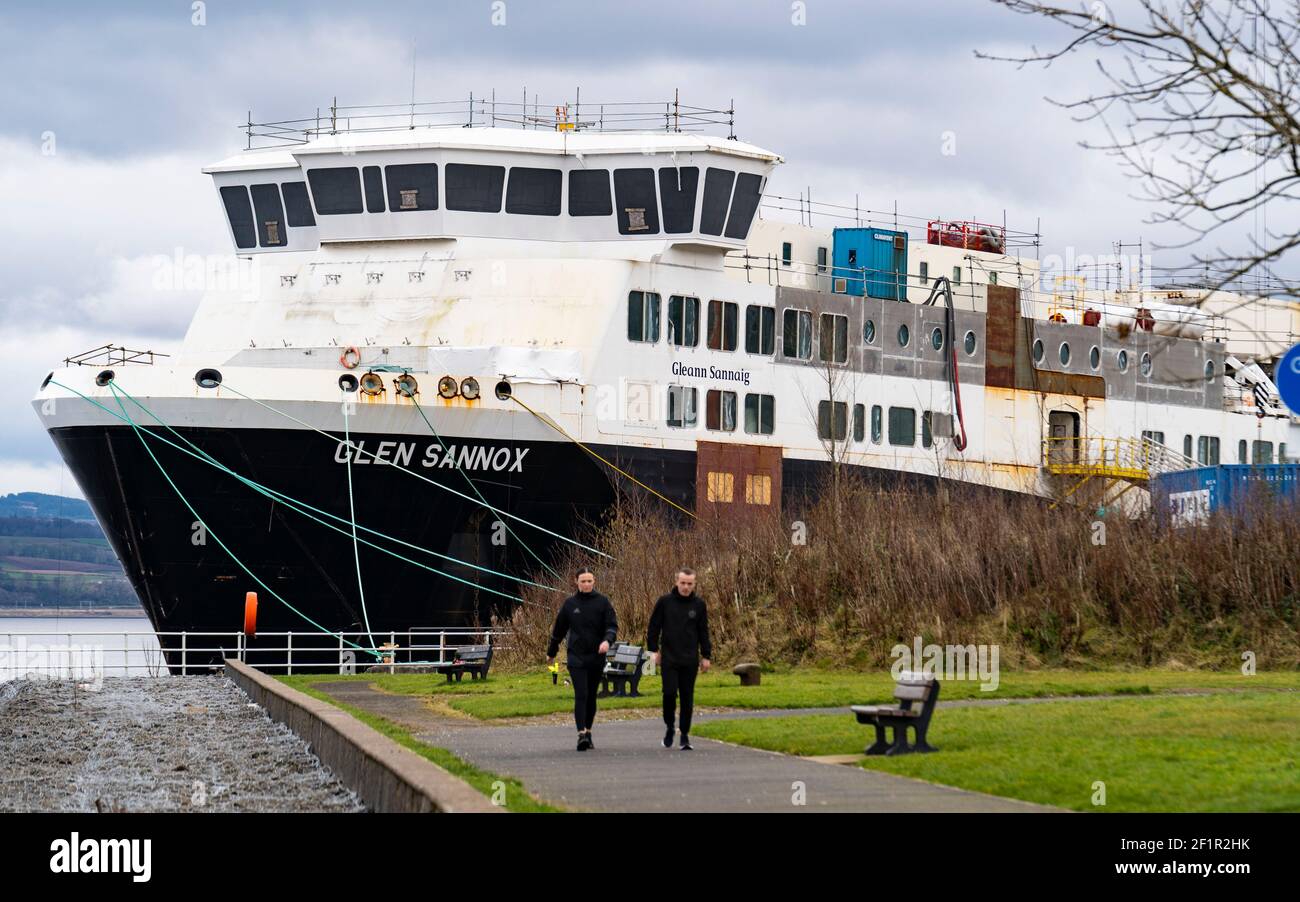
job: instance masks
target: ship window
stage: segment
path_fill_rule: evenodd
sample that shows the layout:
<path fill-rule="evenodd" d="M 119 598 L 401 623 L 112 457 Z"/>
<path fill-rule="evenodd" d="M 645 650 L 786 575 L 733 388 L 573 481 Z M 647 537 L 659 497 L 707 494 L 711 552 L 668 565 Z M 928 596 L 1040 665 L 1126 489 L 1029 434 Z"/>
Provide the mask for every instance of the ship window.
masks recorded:
<path fill-rule="evenodd" d="M 308 170 L 308 177 L 317 215 L 355 214 L 363 211 L 359 173 L 356 167 L 327 167 Z"/>
<path fill-rule="evenodd" d="M 661 167 L 659 171 L 659 186 L 661 199 L 664 231 L 668 233 L 680 233 L 691 232 L 694 228 L 695 207 L 698 190 L 698 179 L 699 171 L 697 167 Z"/>
<path fill-rule="evenodd" d="M 746 238 L 755 213 L 760 203 L 762 180 L 759 175 L 748 173 L 740 173 L 737 178 L 735 191 L 725 231 L 725 237 L 741 240 Z"/>
<path fill-rule="evenodd" d="M 933 444 L 933 429 L 932 425 L 933 417 L 933 411 L 927 410 L 922 412 L 922 446 L 929 449 Z"/>
<path fill-rule="evenodd" d="M 1033 344 L 1032 348 L 1033 358 L 1035 364 L 1041 363 L 1044 357 L 1044 346 L 1041 339 L 1036 339 Z"/>
<path fill-rule="evenodd" d="M 707 475 L 707 501 L 717 503 L 729 503 L 733 501 L 734 483 L 734 473 L 710 471 Z"/>
<path fill-rule="evenodd" d="M 608 169 L 593 169 L 591 170 L 573 170 L 569 172 L 568 212 L 570 216 L 607 216 L 613 214 L 613 207 Z"/>
<path fill-rule="evenodd" d="M 998 286 L 998 274 L 995 270 L 989 273 L 989 284 L 993 286 Z"/>
<path fill-rule="evenodd" d="M 964 338 L 964 350 L 968 356 L 972 356 L 975 354 L 977 345 L 977 339 L 975 333 L 972 331 L 968 331 Z"/>
<path fill-rule="evenodd" d="M 746 433 L 753 434 L 771 435 L 774 431 L 774 396 L 767 394 L 746 394 L 744 412 L 744 429 Z"/>
<path fill-rule="evenodd" d="M 385 211 L 382 177 L 379 166 L 365 166 L 362 171 L 362 177 L 365 193 L 367 213 L 381 213 Z"/>
<path fill-rule="evenodd" d="M 1071 359 L 1071 350 L 1068 342 L 1063 342 L 1060 346 L 1058 354 L 1060 362 L 1063 367 L 1068 367 Z"/>
<path fill-rule="evenodd" d="M 281 190 L 287 214 L 287 222 L 290 227 L 312 227 L 316 225 L 306 187 L 305 182 L 287 182 L 281 184 Z"/>
<path fill-rule="evenodd" d="M 1183 445 L 1183 456 L 1191 459 L 1193 450 L 1193 436 L 1189 434 L 1184 436 Z"/>
<path fill-rule="evenodd" d="M 708 306 L 707 331 L 707 345 L 710 349 L 728 351 L 734 351 L 737 346 L 738 318 L 738 303 L 711 300 Z"/>
<path fill-rule="evenodd" d="M 273 247 L 285 245 L 283 229 L 284 215 L 278 184 L 254 184 L 250 189 L 255 211 L 259 241 L 262 247 Z"/>
<path fill-rule="evenodd" d="M 855 404 L 853 408 L 853 440 L 858 443 L 864 442 L 865 437 L 865 406 L 862 404 Z"/>
<path fill-rule="evenodd" d="M 1089 358 L 1090 362 L 1090 366 L 1094 371 L 1100 369 L 1101 353 L 1097 346 L 1093 346 L 1090 351 Z"/>
<path fill-rule="evenodd" d="M 952 281 L 953 285 L 961 285 L 961 270 L 960 266 L 954 266 L 953 269 Z"/>
<path fill-rule="evenodd" d="M 881 405 L 873 405 L 871 409 L 871 441 L 875 444 L 881 444 L 883 436 L 883 411 Z"/>
<path fill-rule="evenodd" d="M 1141 434 L 1142 438 L 1163 445 L 1165 441 L 1165 435 L 1162 431 L 1148 430 L 1143 430 Z"/>
<path fill-rule="evenodd" d="M 748 305 L 746 309 L 746 352 L 754 354 L 772 355 L 774 352 L 775 308 L 755 305 Z"/>
<path fill-rule="evenodd" d="M 926 285 L 928 281 L 929 271 L 929 266 L 928 261 L 921 261 L 919 264 L 919 281 L 922 286 Z"/>
<path fill-rule="evenodd" d="M 386 166 L 384 174 L 387 184 L 388 207 L 392 211 L 425 211 L 438 209 L 438 180 L 436 164 L 402 164 Z"/>
<path fill-rule="evenodd" d="M 818 408 L 818 434 L 820 439 L 834 441 L 843 441 L 847 435 L 847 402 L 820 401 Z"/>
<path fill-rule="evenodd" d="M 1238 444 L 1238 462 L 1242 464 L 1247 463 L 1247 444 L 1246 440 L 1240 440 Z"/>
<path fill-rule="evenodd" d="M 942 328 L 936 327 L 932 329 L 931 338 L 931 343 L 934 350 L 942 350 L 944 341 Z"/>
<path fill-rule="evenodd" d="M 1141 359 L 1140 369 L 1143 376 L 1149 377 L 1153 370 L 1152 358 L 1150 352 L 1144 352 Z"/>
<path fill-rule="evenodd" d="M 252 209 L 247 188 L 243 185 L 222 187 L 220 191 L 237 249 L 256 247 L 257 241 Z"/>
<path fill-rule="evenodd" d="M 668 388 L 668 406 L 667 425 L 671 427 L 694 427 L 697 422 L 697 388 L 675 385 Z"/>
<path fill-rule="evenodd" d="M 1257 464 L 1273 464 L 1273 443 L 1269 441 L 1257 441 L 1252 441 L 1252 463 Z"/>
<path fill-rule="evenodd" d="M 1203 465 L 1217 466 L 1220 462 L 1220 439 L 1215 436 L 1199 436 L 1197 442 L 1197 462 Z"/>
<path fill-rule="evenodd" d="M 745 489 L 745 499 L 747 504 L 766 505 L 771 505 L 772 485 L 772 476 L 765 474 L 751 474 L 746 476 Z"/>
<path fill-rule="evenodd" d="M 787 308 L 783 314 L 783 355 L 788 358 L 808 360 L 812 358 L 812 316 L 810 312 Z"/>
<path fill-rule="evenodd" d="M 1117 354 L 1116 360 L 1118 368 L 1122 372 L 1126 372 L 1128 365 L 1128 356 L 1127 351 L 1121 349 Z"/>
<path fill-rule="evenodd" d="M 720 235 L 724 226 L 735 176 L 734 171 L 710 167 L 706 171 L 700 226 L 700 231 L 705 234 Z"/>
<path fill-rule="evenodd" d="M 710 430 L 731 432 L 736 429 L 737 402 L 737 393 L 713 389 L 706 393 L 706 428 Z"/>
<path fill-rule="evenodd" d="M 827 270 L 828 249 L 825 247 L 817 247 L 817 271 L 824 274 Z"/>
<path fill-rule="evenodd" d="M 914 446 L 915 440 L 916 412 L 912 408 L 890 407 L 889 411 L 888 424 L 888 440 L 891 445 L 900 446 Z"/>
<path fill-rule="evenodd" d="M 632 291 L 629 294 L 628 317 L 628 338 L 633 341 L 658 342 L 660 328 L 660 294 L 652 292 Z"/>
<path fill-rule="evenodd" d="M 1215 365 L 1213 360 L 1210 360 L 1205 363 L 1204 372 L 1206 381 L 1212 381 L 1215 376 Z"/>
<path fill-rule="evenodd" d="M 782 244 L 782 265 L 787 267 L 791 266 L 792 260 L 792 245 L 789 241 Z"/>
<path fill-rule="evenodd" d="M 698 344 L 698 332 L 699 302 L 698 298 L 672 295 L 669 301 L 667 331 L 668 342 L 675 345 L 693 347 Z"/>
<path fill-rule="evenodd" d="M 848 336 L 848 316 L 822 313 L 820 317 L 819 359 L 826 362 L 843 363 L 847 362 Z"/>
<path fill-rule="evenodd" d="M 511 167 L 506 192 L 505 208 L 507 213 L 515 214 L 557 216 L 561 213 L 562 172 L 557 169 Z"/>
<path fill-rule="evenodd" d="M 900 347 L 907 347 L 910 341 L 910 332 L 909 328 L 905 323 L 899 326 L 897 337 L 898 343 Z"/>
<path fill-rule="evenodd" d="M 867 319 L 864 324 L 864 342 L 869 345 L 874 343 L 876 335 L 876 326 L 873 319 Z"/>
<path fill-rule="evenodd" d="M 497 213 L 501 211 L 502 193 L 505 177 L 505 167 L 469 164 L 448 163 L 445 168 L 445 203 L 448 210 L 474 212 Z"/>
<path fill-rule="evenodd" d="M 618 219 L 619 234 L 659 234 L 658 211 L 654 180 L 654 170 L 649 168 L 615 169 L 613 178 Z"/>

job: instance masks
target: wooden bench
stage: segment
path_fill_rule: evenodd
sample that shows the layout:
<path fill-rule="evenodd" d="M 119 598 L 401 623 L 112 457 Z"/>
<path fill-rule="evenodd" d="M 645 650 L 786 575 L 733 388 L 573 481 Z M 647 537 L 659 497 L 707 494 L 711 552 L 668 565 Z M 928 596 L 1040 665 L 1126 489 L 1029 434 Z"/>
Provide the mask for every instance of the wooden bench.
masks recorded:
<path fill-rule="evenodd" d="M 901 704 L 894 706 L 867 706 L 857 705 L 850 707 L 859 723 L 874 725 L 876 733 L 876 741 L 865 750 L 865 754 L 890 756 L 914 752 L 930 752 L 938 750 L 926 743 L 926 734 L 939 693 L 939 682 L 932 678 L 915 677 L 905 674 L 895 687 L 894 696 Z M 907 743 L 907 731 L 910 726 L 914 729 L 916 738 L 914 746 Z M 893 744 L 887 743 L 885 730 L 892 727 L 894 735 Z"/>
<path fill-rule="evenodd" d="M 452 660 L 438 666 L 445 673 L 448 682 L 460 681 L 465 673 L 470 673 L 473 680 L 486 679 L 493 653 L 492 645 L 482 645 L 462 646 L 451 648 Z"/>
<path fill-rule="evenodd" d="M 602 688 L 597 697 L 626 696 L 639 697 L 639 684 L 644 663 L 642 646 L 623 643 L 616 643 L 609 648 L 605 666 L 602 672 Z M 630 683 L 631 692 L 627 691 Z"/>

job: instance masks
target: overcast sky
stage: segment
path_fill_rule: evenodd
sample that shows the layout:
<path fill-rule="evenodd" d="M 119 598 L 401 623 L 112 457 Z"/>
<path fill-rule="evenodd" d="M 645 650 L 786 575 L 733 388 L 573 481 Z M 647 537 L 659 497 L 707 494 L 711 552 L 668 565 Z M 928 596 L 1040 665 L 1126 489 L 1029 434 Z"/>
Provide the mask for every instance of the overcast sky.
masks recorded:
<path fill-rule="evenodd" d="M 543 105 L 569 100 L 580 85 L 583 100 L 667 100 L 679 88 L 684 102 L 720 108 L 735 98 L 738 136 L 786 156 L 768 190 L 793 196 L 809 185 L 815 198 L 907 213 L 998 221 L 1031 232 L 1040 218 L 1045 253 L 1111 253 L 1112 242 L 1161 237 L 1144 219 L 1150 212 L 1112 160 L 1077 146 L 1087 133 L 1043 97 L 1069 99 L 1095 85 L 1095 71 L 1087 58 L 1044 70 L 976 60 L 974 49 L 1012 54 L 1053 42 L 1050 27 L 1003 11 L 982 0 L 727 0 L 657 0 L 653 3 L 508 1 L 366 3 L 104 2 L 23 4 L 8 0 L 0 10 L 0 185 L 3 199 L 0 343 L 12 389 L 1 402 L 0 493 L 28 490 L 78 494 L 28 402 L 47 371 L 66 356 L 109 342 L 166 351 L 177 345 L 198 299 L 195 293 L 154 288 L 156 255 L 230 253 L 215 191 L 200 168 L 244 146 L 237 122 L 310 116 L 337 96 L 341 104 L 403 102 L 410 98 L 414 44 L 416 95 L 426 101 L 497 92 L 499 97 L 540 94 Z M 1156 263 L 1181 263 L 1184 255 L 1170 252 Z"/>

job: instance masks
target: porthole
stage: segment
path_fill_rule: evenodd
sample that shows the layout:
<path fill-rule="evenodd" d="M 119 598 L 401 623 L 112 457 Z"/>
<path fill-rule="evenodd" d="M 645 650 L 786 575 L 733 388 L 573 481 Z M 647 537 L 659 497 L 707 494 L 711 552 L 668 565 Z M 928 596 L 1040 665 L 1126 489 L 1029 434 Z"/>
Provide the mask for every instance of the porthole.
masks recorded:
<path fill-rule="evenodd" d="M 964 349 L 966 354 L 972 356 L 975 354 L 977 346 L 977 339 L 974 331 L 968 331 L 964 338 Z"/>
<path fill-rule="evenodd" d="M 371 396 L 381 395 L 385 390 L 383 379 L 379 374 L 372 372 L 367 372 L 360 378 L 360 388 L 362 393 Z"/>
<path fill-rule="evenodd" d="M 194 376 L 194 380 L 199 387 L 209 389 L 218 387 L 222 382 L 222 374 L 216 369 L 205 368 L 198 371 Z"/>
<path fill-rule="evenodd" d="M 1121 350 L 1117 352 L 1116 362 L 1118 367 L 1121 372 L 1126 372 L 1128 367 L 1128 355 L 1126 350 Z"/>
<path fill-rule="evenodd" d="M 1100 350 L 1097 346 L 1093 346 L 1090 351 L 1089 356 L 1090 367 L 1095 371 L 1099 369 L 1101 360 L 1101 354 Z"/>
<path fill-rule="evenodd" d="M 1144 377 L 1150 376 L 1153 370 L 1153 365 L 1151 355 L 1149 352 L 1144 352 L 1142 356 L 1140 366 L 1141 372 Z"/>
<path fill-rule="evenodd" d="M 1033 359 L 1035 364 L 1040 364 L 1043 360 L 1045 351 L 1043 343 L 1041 339 L 1037 339 L 1032 346 Z"/>
<path fill-rule="evenodd" d="M 507 400 L 511 398 L 512 394 L 512 386 L 508 381 L 502 380 L 495 385 L 495 395 L 500 400 Z"/>
<path fill-rule="evenodd" d="M 910 331 L 907 325 L 905 324 L 899 327 L 897 336 L 899 345 L 901 347 L 907 347 L 910 340 Z"/>
<path fill-rule="evenodd" d="M 480 385 L 474 377 L 468 377 L 461 381 L 460 387 L 461 395 L 468 400 L 477 400 L 480 394 Z"/>
<path fill-rule="evenodd" d="M 876 335 L 876 326 L 873 319 L 867 319 L 864 326 L 864 342 L 869 345 L 874 343 Z"/>
<path fill-rule="evenodd" d="M 412 398 L 418 394 L 418 383 L 415 377 L 408 373 L 404 373 L 393 380 L 394 387 L 396 392 L 403 397 Z"/>
<path fill-rule="evenodd" d="M 458 384 L 452 376 L 448 375 L 441 378 L 438 384 L 438 392 L 441 397 L 448 400 L 457 396 L 459 390 Z"/>
<path fill-rule="evenodd" d="M 348 393 L 356 392 L 358 388 L 358 381 L 355 375 L 349 374 L 342 374 L 338 380 L 338 384 L 341 391 Z"/>
<path fill-rule="evenodd" d="M 103 370 L 96 376 L 95 381 L 96 385 L 100 387 L 105 387 L 115 379 L 115 373 L 111 370 Z"/>
<path fill-rule="evenodd" d="M 932 331 L 931 336 L 931 341 L 932 347 L 936 350 L 941 350 L 943 346 L 943 332 L 939 327 L 935 327 Z"/>
<path fill-rule="evenodd" d="M 1212 381 L 1215 376 L 1215 366 L 1213 360 L 1211 360 L 1206 362 L 1204 370 L 1205 378 L 1206 381 Z"/>
<path fill-rule="evenodd" d="M 1071 358 L 1071 350 L 1068 342 L 1062 342 L 1060 346 L 1058 354 L 1061 365 L 1068 368 Z"/>

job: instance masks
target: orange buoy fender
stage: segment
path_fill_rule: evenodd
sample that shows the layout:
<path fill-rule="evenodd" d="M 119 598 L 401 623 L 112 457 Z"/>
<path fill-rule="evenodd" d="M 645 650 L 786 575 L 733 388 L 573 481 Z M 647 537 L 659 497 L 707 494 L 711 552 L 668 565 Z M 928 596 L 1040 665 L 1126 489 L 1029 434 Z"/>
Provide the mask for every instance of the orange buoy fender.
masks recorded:
<path fill-rule="evenodd" d="M 257 604 L 257 593 L 251 591 L 246 593 L 244 613 L 244 632 L 250 638 L 256 636 Z"/>

